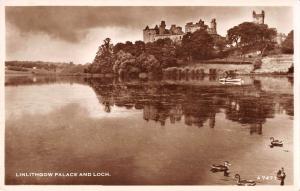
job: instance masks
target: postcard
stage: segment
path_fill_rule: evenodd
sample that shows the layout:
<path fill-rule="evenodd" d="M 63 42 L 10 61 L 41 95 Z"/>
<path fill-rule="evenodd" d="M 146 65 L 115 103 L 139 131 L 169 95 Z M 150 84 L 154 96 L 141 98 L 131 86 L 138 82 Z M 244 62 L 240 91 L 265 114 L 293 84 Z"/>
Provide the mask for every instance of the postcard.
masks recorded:
<path fill-rule="evenodd" d="M 2 77 L 3 83 L 3 162 L 1 190 L 56 190 L 67 189 L 70 185 L 73 190 L 122 190 L 140 189 L 159 190 L 240 190 L 244 185 L 249 190 L 297 190 L 299 178 L 298 131 L 294 125 L 297 121 L 294 88 L 298 83 L 293 68 L 298 64 L 297 29 L 295 15 L 300 3 L 296 1 L 253 2 L 223 1 L 208 2 L 182 1 L 151 2 L 141 1 L 67 1 L 63 2 L 37 1 L 7 1 L 2 3 L 3 29 L 1 34 L 3 51 Z"/>

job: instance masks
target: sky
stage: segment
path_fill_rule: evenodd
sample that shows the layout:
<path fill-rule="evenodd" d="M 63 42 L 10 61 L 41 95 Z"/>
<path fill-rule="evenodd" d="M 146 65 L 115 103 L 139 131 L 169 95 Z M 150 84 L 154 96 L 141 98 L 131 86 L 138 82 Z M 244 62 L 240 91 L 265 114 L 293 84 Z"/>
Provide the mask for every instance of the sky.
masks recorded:
<path fill-rule="evenodd" d="M 92 7 L 80 6 L 76 7 L 56 6 L 39 6 L 15 7 L 11 6 L 6 8 L 6 60 L 25 60 L 34 61 L 73 62 L 76 64 L 83 64 L 92 62 L 99 46 L 105 38 L 110 37 L 113 43 L 129 41 L 143 40 L 142 30 L 147 26 L 153 27 L 162 20 L 166 21 L 167 28 L 170 28 L 171 24 L 175 24 L 183 28 L 187 22 L 198 22 L 201 18 L 208 26 L 212 18 L 215 18 L 217 22 L 217 33 L 226 37 L 227 30 L 234 26 L 246 21 L 252 21 L 252 11 L 261 12 L 261 10 L 265 10 L 265 23 L 270 27 L 276 28 L 278 32 L 287 33 L 293 29 L 293 16 L 292 7 L 207 7 L 203 6 L 175 7 L 165 7 L 161 6 L 153 7 Z"/>

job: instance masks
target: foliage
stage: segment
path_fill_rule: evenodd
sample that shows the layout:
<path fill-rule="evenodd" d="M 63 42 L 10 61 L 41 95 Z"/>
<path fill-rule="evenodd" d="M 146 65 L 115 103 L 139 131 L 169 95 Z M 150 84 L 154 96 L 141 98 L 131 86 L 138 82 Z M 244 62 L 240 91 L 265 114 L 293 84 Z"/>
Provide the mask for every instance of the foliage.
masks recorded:
<path fill-rule="evenodd" d="M 224 51 L 225 47 L 226 47 L 227 43 L 226 39 L 222 37 L 218 37 L 220 38 L 216 38 L 214 41 L 214 45 L 217 49 L 217 50 L 221 52 Z"/>
<path fill-rule="evenodd" d="M 76 65 L 74 64 L 72 65 L 63 67 L 60 71 L 60 73 L 65 74 L 77 74 L 84 73 L 85 66 L 84 66 L 80 64 Z"/>
<path fill-rule="evenodd" d="M 9 71 L 10 70 L 19 71 L 28 71 L 28 69 L 18 66 L 8 66 Z"/>
<path fill-rule="evenodd" d="M 135 54 L 134 55 L 138 56 L 145 52 L 145 43 L 142 41 L 135 41 L 134 48 L 135 46 L 134 52 L 135 50 Z"/>
<path fill-rule="evenodd" d="M 159 39 L 156 41 L 151 43 L 147 43 L 145 48 L 145 52 L 148 54 L 153 55 L 160 63 L 162 68 L 172 67 L 177 66 L 176 53 L 176 47 L 173 43 L 171 39 L 167 38 L 165 39 Z"/>
<path fill-rule="evenodd" d="M 175 44 L 170 38 L 160 39 L 146 44 L 142 41 L 137 41 L 133 44 L 132 42 L 128 41 L 124 43 L 118 43 L 114 46 L 110 45 L 104 41 L 104 44 L 100 46 L 94 61 L 90 66 L 88 71 L 95 73 L 102 73 L 109 72 L 120 73 L 120 71 L 129 73 L 134 72 L 147 72 L 160 71 L 164 68 L 173 67 L 177 67 L 182 59 L 186 59 L 191 60 L 191 59 L 200 60 L 212 58 L 214 55 L 214 45 L 222 52 L 226 45 L 225 39 L 219 37 L 215 42 L 211 35 L 204 29 L 184 35 L 181 46 L 180 44 Z"/>
<path fill-rule="evenodd" d="M 114 63 L 113 68 L 114 73 L 120 74 L 120 70 L 127 72 L 134 71 L 136 67 L 136 60 L 135 56 L 134 56 L 127 52 L 125 52 L 122 50 L 121 50 L 116 54 Z"/>
<path fill-rule="evenodd" d="M 152 55 L 146 54 L 148 53 L 143 53 L 136 57 L 127 52 L 127 53 L 122 50 L 116 54 L 113 69 L 114 73 L 120 74 L 124 72 L 128 74 L 143 72 L 156 72 L 160 70 L 160 65 L 158 60 Z"/>
<path fill-rule="evenodd" d="M 287 37 L 282 44 L 282 51 L 283 53 L 292 54 L 294 53 L 294 46 L 293 39 L 294 41 L 293 36 L 293 31 L 294 30 L 290 31 Z"/>
<path fill-rule="evenodd" d="M 156 59 L 156 57 L 147 53 L 142 53 L 138 58 L 137 56 L 137 61 L 140 65 L 140 67 L 141 71 L 146 72 L 159 72 L 161 68 L 160 62 Z"/>
<path fill-rule="evenodd" d="M 176 63 L 175 53 L 175 49 L 170 39 L 165 39 L 159 40 L 155 42 L 146 44 L 142 41 L 137 41 L 133 44 L 132 42 L 128 41 L 125 43 L 117 43 L 114 47 L 110 43 L 110 39 L 106 38 L 101 46 L 100 46 L 96 56 L 93 63 L 87 68 L 86 72 L 97 73 L 108 73 L 123 74 L 124 72 L 129 74 L 143 72 L 156 72 L 160 70 L 162 66 L 167 67 Z"/>
<path fill-rule="evenodd" d="M 239 26 L 234 26 L 234 27 L 229 29 L 227 32 L 227 39 L 229 44 L 237 47 L 240 45 L 239 42 L 241 37 L 240 33 L 240 29 Z"/>
<path fill-rule="evenodd" d="M 125 52 L 127 52 L 135 56 L 139 56 L 141 54 L 145 51 L 145 43 L 142 41 L 137 41 L 133 44 L 132 42 L 128 41 L 127 40 L 125 44 L 123 43 L 118 43 L 113 47 L 113 51 L 115 55 L 116 54 L 121 50 Z"/>
<path fill-rule="evenodd" d="M 237 48 L 243 55 L 250 51 L 259 51 L 263 54 L 265 50 L 271 50 L 274 46 L 274 39 L 277 33 L 275 29 L 271 28 L 264 24 L 257 24 L 250 22 L 245 22 L 228 30 L 227 39 L 220 36 L 214 36 L 208 33 L 206 29 L 201 29 L 194 32 L 185 34 L 182 39 L 181 44 L 176 44 L 169 38 L 157 40 L 146 44 L 142 41 L 137 41 L 134 43 L 127 41 L 124 43 L 117 43 L 114 47 L 110 42 L 109 38 L 105 39 L 103 44 L 100 46 L 94 61 L 88 68 L 88 72 L 97 73 L 103 73 L 112 72 L 116 74 L 120 74 L 120 72 L 134 73 L 141 72 L 148 72 L 159 71 L 165 68 L 179 66 L 180 61 L 205 60 L 213 58 L 222 58 L 228 56 L 233 49 L 234 52 Z M 229 50 L 225 48 L 229 43 L 233 47 Z"/>
<path fill-rule="evenodd" d="M 111 44 L 111 40 L 110 38 L 106 38 L 103 42 L 103 43 L 99 48 L 94 59 L 93 63 L 90 65 L 89 70 L 92 73 L 108 73 L 112 72 L 113 62 L 113 45 Z"/>
<path fill-rule="evenodd" d="M 27 69 L 33 69 L 31 68 L 36 67 L 38 69 L 44 69 L 49 71 L 54 70 L 59 67 L 62 67 L 64 65 L 68 65 L 68 63 L 57 63 L 51 62 L 33 61 L 6 61 L 5 64 L 5 66 L 9 67 L 12 66 L 17 67 L 21 67 Z"/>
<path fill-rule="evenodd" d="M 6 60 L 5 65 L 9 70 L 22 71 L 30 71 L 34 69 L 32 68 L 36 68 L 36 72 L 39 73 L 39 72 L 48 73 L 46 72 L 61 74 L 75 74 L 86 72 L 88 72 L 86 68 L 89 65 L 75 64 L 72 62 L 64 62 L 66 63 L 58 62 L 52 62 L 32 61 L 7 61 Z"/>
<path fill-rule="evenodd" d="M 176 54 L 175 49 L 176 49 L 171 39 L 167 38 L 165 39 L 158 39 L 157 41 L 148 43 L 146 44 L 142 41 L 136 41 L 133 45 L 133 43 L 128 41 L 125 43 L 118 43 L 115 45 L 113 49 L 114 55 L 118 55 L 119 52 L 122 51 L 126 53 L 130 53 L 132 56 L 139 57 L 142 55 L 142 57 L 146 57 L 151 60 L 153 59 L 148 56 L 153 55 L 155 59 L 159 61 L 161 67 L 164 68 L 168 67 L 177 66 Z M 149 68 L 147 66 L 148 70 L 153 70 Z M 144 68 L 143 66 L 143 70 L 145 69 L 145 66 Z"/>
<path fill-rule="evenodd" d="M 244 22 L 237 26 L 235 26 L 227 31 L 227 37 L 229 44 L 236 47 L 237 48 L 244 54 L 250 51 L 260 51 L 262 55 L 263 54 L 265 50 L 269 50 L 273 48 L 275 43 L 273 39 L 274 39 L 277 33 L 275 29 L 273 28 L 268 28 L 268 25 L 264 24 L 258 24 L 250 22 Z"/>
<path fill-rule="evenodd" d="M 182 41 L 182 45 L 179 50 L 179 51 L 183 52 L 181 56 L 185 57 L 189 60 L 195 59 L 196 60 L 202 60 L 211 58 L 214 50 L 213 46 L 214 46 L 213 40 L 212 36 L 208 34 L 206 30 L 199 30 L 193 33 L 188 33 L 184 35 Z"/>

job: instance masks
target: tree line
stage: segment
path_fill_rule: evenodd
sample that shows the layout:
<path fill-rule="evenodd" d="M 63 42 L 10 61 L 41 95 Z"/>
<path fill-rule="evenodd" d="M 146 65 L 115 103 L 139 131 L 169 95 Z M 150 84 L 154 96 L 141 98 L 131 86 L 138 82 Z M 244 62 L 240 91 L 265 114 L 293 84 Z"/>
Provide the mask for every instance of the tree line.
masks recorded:
<path fill-rule="evenodd" d="M 185 34 L 182 39 L 181 43 L 174 43 L 170 38 L 162 39 L 158 39 L 157 41 L 145 43 L 142 41 L 119 43 L 113 45 L 110 38 L 106 38 L 99 47 L 95 57 L 93 63 L 89 65 L 85 71 L 89 73 L 112 73 L 119 74 L 147 72 L 153 72 L 155 73 L 161 71 L 163 68 L 180 66 L 194 61 L 205 60 L 216 58 L 224 58 L 233 53 L 233 52 L 237 52 L 241 55 L 245 55 L 249 52 L 259 51 L 261 55 L 265 55 L 268 51 L 273 50 L 276 46 L 276 41 L 275 41 L 277 33 L 276 29 L 270 28 L 265 24 L 257 24 L 250 22 L 245 22 L 231 28 L 227 32 L 227 37 L 225 38 L 218 35 L 212 35 L 208 33 L 206 29 L 201 29 L 194 32 Z M 283 43 L 281 48 L 283 53 L 293 53 L 293 31 L 291 31 L 286 39 Z"/>
<path fill-rule="evenodd" d="M 5 61 L 5 65 L 8 70 L 28 72 L 28 71 L 32 71 L 33 69 L 42 70 L 46 72 L 53 72 L 61 74 L 74 74 L 74 73 L 78 74 L 86 72 L 86 66 L 82 64 L 75 64 L 72 62 L 66 63 L 68 62 L 52 62 L 34 61 Z"/>

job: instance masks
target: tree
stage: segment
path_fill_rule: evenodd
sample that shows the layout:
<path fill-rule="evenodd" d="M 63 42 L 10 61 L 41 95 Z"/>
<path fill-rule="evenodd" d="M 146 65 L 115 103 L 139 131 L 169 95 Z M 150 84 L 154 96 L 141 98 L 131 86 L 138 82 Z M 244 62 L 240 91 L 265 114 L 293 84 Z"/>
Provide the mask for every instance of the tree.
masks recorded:
<path fill-rule="evenodd" d="M 265 50 L 269 50 L 273 48 L 275 43 L 274 40 L 277 34 L 276 29 L 272 28 L 268 28 L 268 25 L 264 24 L 258 24 L 251 22 L 246 22 L 242 23 L 237 26 L 235 26 L 227 31 L 227 37 L 229 44 L 236 47 L 238 49 L 244 54 L 247 52 L 252 51 L 260 51 L 262 55 L 264 54 Z"/>
<path fill-rule="evenodd" d="M 138 58 L 137 56 L 137 63 L 141 64 L 139 66 L 139 68 L 144 72 L 152 72 L 156 73 L 160 71 L 161 70 L 161 66 L 159 62 L 154 56 L 146 53 L 142 53 Z"/>
<path fill-rule="evenodd" d="M 126 43 L 118 43 L 113 47 L 113 51 L 115 55 L 116 54 L 121 50 L 125 52 L 129 53 L 135 56 L 139 56 L 141 54 L 145 51 L 145 43 L 142 41 L 137 41 L 133 44 L 132 42 L 128 41 L 124 42 Z"/>
<path fill-rule="evenodd" d="M 106 38 L 103 42 L 103 43 L 99 48 L 97 52 L 94 60 L 90 67 L 91 73 L 108 73 L 112 72 L 113 62 L 113 45 L 111 44 L 111 40 L 110 38 Z"/>
<path fill-rule="evenodd" d="M 136 57 L 129 53 L 122 50 L 120 50 L 115 56 L 115 60 L 113 68 L 114 72 L 120 74 L 118 75 L 128 74 L 130 75 L 134 73 L 145 72 L 159 72 L 161 68 L 159 61 L 152 55 L 145 53 L 140 54 L 138 57 Z"/>
<path fill-rule="evenodd" d="M 113 53 L 116 54 L 121 50 L 123 50 L 123 52 L 125 48 L 125 44 L 123 43 L 117 43 L 113 48 Z"/>
<path fill-rule="evenodd" d="M 114 63 L 113 68 L 114 73 L 119 73 L 117 74 L 124 73 L 130 73 L 130 71 L 133 71 L 133 68 L 137 68 L 136 64 L 137 65 L 135 56 L 134 56 L 129 53 L 122 50 L 121 50 L 115 55 L 115 59 Z"/>
<path fill-rule="evenodd" d="M 142 41 L 135 41 L 134 45 L 135 51 L 135 55 L 138 56 L 142 54 L 144 51 L 145 53 L 145 43 Z"/>
<path fill-rule="evenodd" d="M 145 47 L 145 52 L 148 54 L 155 56 L 156 59 L 161 63 L 161 67 L 163 68 L 177 66 L 176 53 L 175 51 L 176 49 L 175 45 L 174 45 L 172 40 L 170 38 L 166 38 L 164 39 L 159 39 L 156 41 L 151 43 L 147 43 Z"/>
<path fill-rule="evenodd" d="M 234 27 L 228 30 L 227 33 L 227 38 L 228 42 L 230 45 L 238 47 L 239 46 L 239 42 L 241 37 L 240 38 L 240 34 L 239 30 L 240 30 L 238 26 L 234 26 Z"/>
<path fill-rule="evenodd" d="M 189 61 L 193 59 L 198 60 L 208 59 L 211 58 L 214 50 L 213 45 L 214 47 L 214 41 L 212 37 L 206 30 L 202 29 L 200 29 L 193 33 L 188 33 L 184 35 L 182 41 L 182 45 L 179 51 L 182 51 L 182 55 L 188 59 Z"/>
<path fill-rule="evenodd" d="M 216 49 L 221 52 L 225 49 L 227 43 L 225 38 L 223 37 L 218 37 L 220 38 L 216 38 L 214 41 L 214 45 L 218 48 Z"/>
<path fill-rule="evenodd" d="M 290 31 L 287 37 L 282 44 L 282 51 L 283 53 L 292 54 L 294 53 L 294 46 L 293 39 L 294 41 L 293 36 L 293 31 L 294 30 Z"/>

